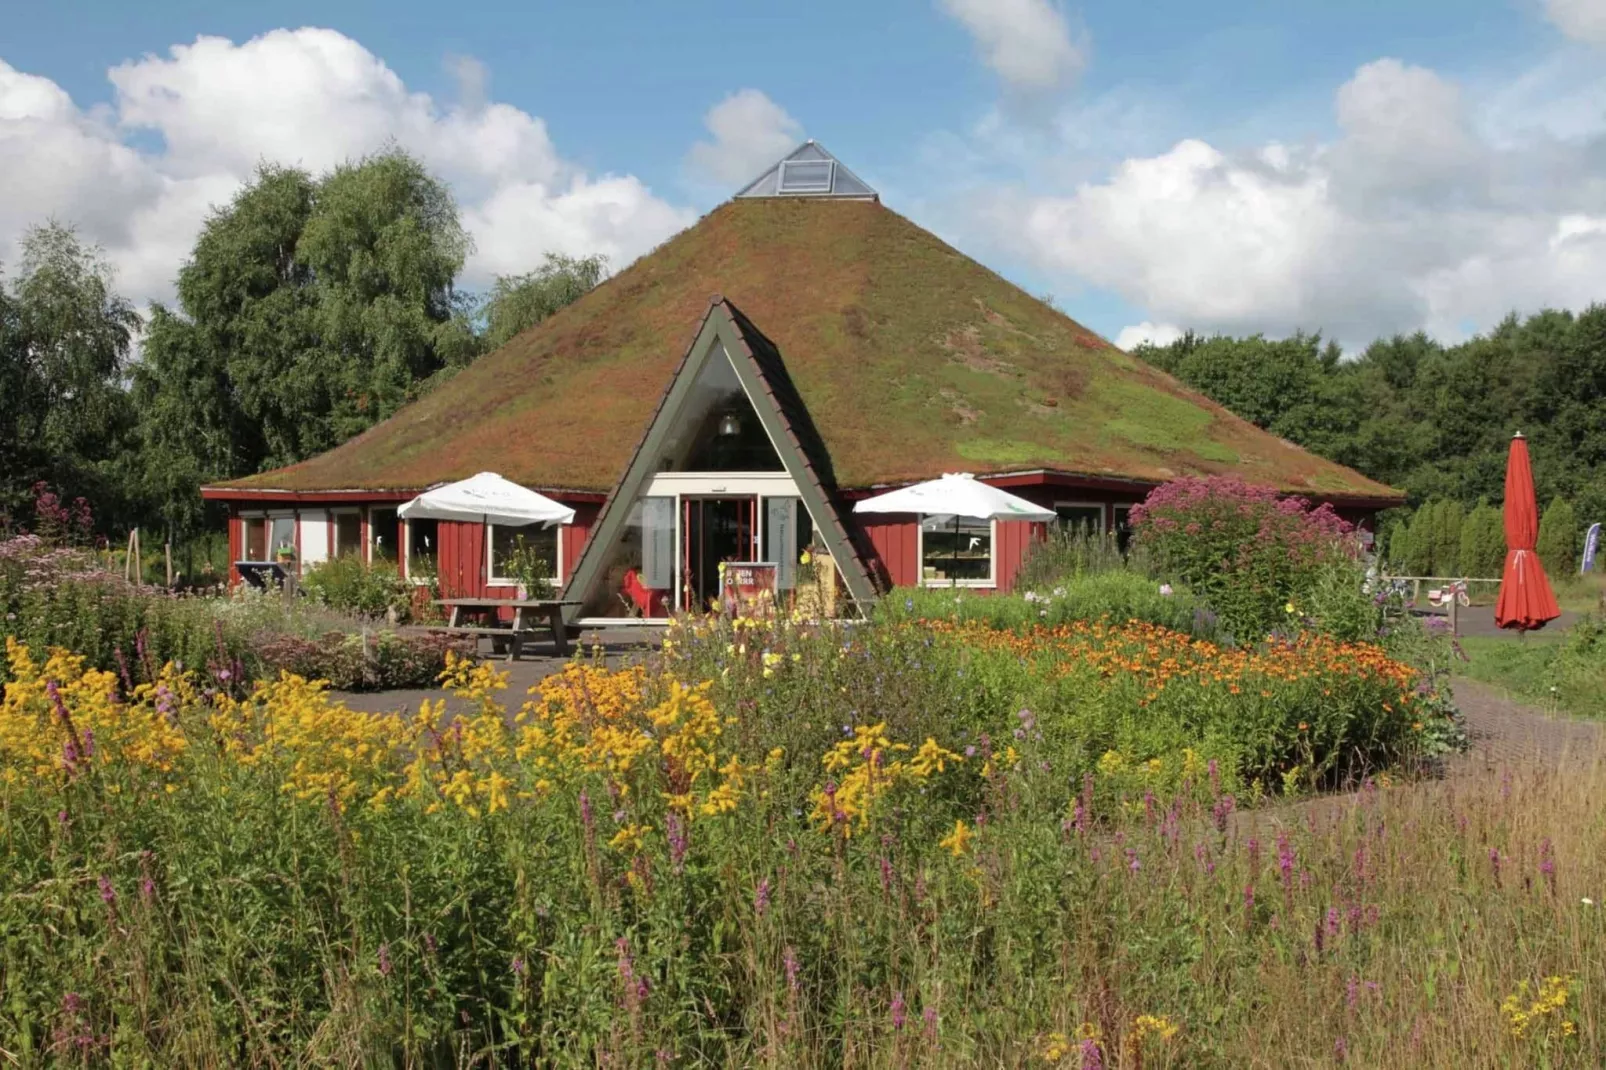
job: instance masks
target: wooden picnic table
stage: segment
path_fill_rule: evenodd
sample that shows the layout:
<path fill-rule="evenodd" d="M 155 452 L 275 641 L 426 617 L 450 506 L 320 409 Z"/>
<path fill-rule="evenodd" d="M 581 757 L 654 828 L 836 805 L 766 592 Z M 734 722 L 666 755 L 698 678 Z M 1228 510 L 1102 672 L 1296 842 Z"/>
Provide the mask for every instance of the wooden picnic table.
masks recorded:
<path fill-rule="evenodd" d="M 491 635 L 494 639 L 505 636 L 509 642 L 507 660 L 512 661 L 519 656 L 525 638 L 539 626 L 549 629 L 554 638 L 557 655 L 566 657 L 570 652 L 563 615 L 564 608 L 582 604 L 577 600 L 565 600 L 502 598 L 439 598 L 432 603 L 449 609 L 446 631 L 462 634 Z M 496 623 L 503 608 L 514 610 L 511 625 Z M 471 617 L 482 623 L 464 624 L 465 617 Z"/>

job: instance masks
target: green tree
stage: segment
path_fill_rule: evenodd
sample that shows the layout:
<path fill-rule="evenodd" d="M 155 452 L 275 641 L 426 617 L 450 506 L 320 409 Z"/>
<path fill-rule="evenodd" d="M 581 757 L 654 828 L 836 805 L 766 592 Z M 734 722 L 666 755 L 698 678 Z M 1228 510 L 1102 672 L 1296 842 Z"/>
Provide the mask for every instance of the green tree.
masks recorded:
<path fill-rule="evenodd" d="M 333 446 L 390 415 L 412 396 L 417 384 L 442 367 L 469 362 L 479 351 L 466 300 L 453 286 L 470 246 L 448 190 L 407 153 L 392 149 L 315 178 L 296 168 L 264 165 L 231 202 L 211 215 L 178 279 L 179 309 L 153 308 L 150 332 L 132 388 L 141 410 L 146 489 L 160 515 L 176 529 L 200 523 L 196 485 L 294 462 Z"/>
<path fill-rule="evenodd" d="M 1487 498 L 1482 498 L 1463 522 L 1459 560 L 1461 574 L 1475 578 L 1494 578 L 1500 576 L 1505 556 L 1503 518 L 1501 510 L 1491 505 Z"/>
<path fill-rule="evenodd" d="M 1435 521 L 1432 506 L 1425 505 L 1416 509 L 1411 518 L 1407 540 L 1408 554 L 1404 557 L 1405 574 L 1415 576 L 1431 575 L 1433 566 L 1434 534 Z"/>
<path fill-rule="evenodd" d="M 1459 501 L 1449 500 L 1437 503 L 1435 507 L 1434 528 L 1433 574 L 1440 576 L 1458 576 L 1462 570 L 1459 559 L 1460 555 L 1461 532 L 1464 520 L 1464 509 Z"/>
<path fill-rule="evenodd" d="M 106 520 L 126 514 L 132 505 L 124 492 L 134 412 L 122 384 L 139 319 L 131 304 L 115 292 L 111 270 L 98 248 L 83 243 L 71 227 L 52 222 L 25 233 L 18 273 L 8 295 L 0 294 L 0 512 L 16 512 L 36 481 L 48 481 L 70 499 L 81 495 L 95 502 Z"/>
<path fill-rule="evenodd" d="M 1567 577 L 1577 569 L 1579 533 L 1574 510 L 1571 502 L 1556 496 L 1545 510 L 1541 518 L 1536 549 L 1547 573 L 1553 577 Z"/>
<path fill-rule="evenodd" d="M 481 310 L 485 322 L 483 341 L 487 350 L 498 348 L 526 329 L 541 322 L 557 311 L 573 302 L 598 284 L 606 267 L 606 258 L 600 255 L 575 258 L 549 252 L 541 267 L 527 274 L 498 276 Z"/>

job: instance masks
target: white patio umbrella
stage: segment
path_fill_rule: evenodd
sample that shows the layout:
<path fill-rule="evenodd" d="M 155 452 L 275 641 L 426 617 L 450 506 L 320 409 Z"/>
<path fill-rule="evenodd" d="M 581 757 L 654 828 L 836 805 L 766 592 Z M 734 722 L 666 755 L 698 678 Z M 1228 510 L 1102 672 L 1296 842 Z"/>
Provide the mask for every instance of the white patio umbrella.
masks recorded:
<path fill-rule="evenodd" d="M 572 523 L 575 510 L 490 472 L 483 472 L 466 479 L 429 490 L 401 506 L 397 514 L 404 519 L 427 519 L 478 522 L 514 527 L 540 523 L 546 526 Z"/>
<path fill-rule="evenodd" d="M 957 562 L 959 519 L 1045 521 L 1054 519 L 1056 515 L 1053 511 L 978 480 L 971 473 L 947 473 L 936 479 L 908 486 L 857 502 L 854 507 L 855 513 L 895 513 L 916 514 L 922 517 L 922 523 L 945 523 L 951 519 L 954 525 L 954 557 Z"/>

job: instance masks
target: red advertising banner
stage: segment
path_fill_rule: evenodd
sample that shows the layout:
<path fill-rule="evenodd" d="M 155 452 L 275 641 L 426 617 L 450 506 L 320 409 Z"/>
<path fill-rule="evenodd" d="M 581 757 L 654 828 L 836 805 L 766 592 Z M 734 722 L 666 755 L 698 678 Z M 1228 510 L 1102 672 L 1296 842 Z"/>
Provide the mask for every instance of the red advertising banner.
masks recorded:
<path fill-rule="evenodd" d="M 733 617 L 767 617 L 774 615 L 779 567 L 776 563 L 750 562 L 726 562 L 721 564 L 721 610 L 725 615 Z"/>

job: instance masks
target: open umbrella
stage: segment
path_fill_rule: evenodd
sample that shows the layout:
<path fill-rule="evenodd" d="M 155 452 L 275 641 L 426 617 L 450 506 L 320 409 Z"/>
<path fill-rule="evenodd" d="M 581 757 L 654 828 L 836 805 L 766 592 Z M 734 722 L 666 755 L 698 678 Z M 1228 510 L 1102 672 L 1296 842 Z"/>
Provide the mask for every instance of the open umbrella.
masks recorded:
<path fill-rule="evenodd" d="M 397 514 L 404 519 L 428 519 L 476 522 L 515 527 L 538 523 L 546 525 L 572 523 L 575 514 L 573 509 L 508 480 L 495 473 L 483 472 L 469 478 L 429 490 L 401 506 Z"/>
<path fill-rule="evenodd" d="M 968 473 L 947 473 L 937 479 L 911 485 L 857 502 L 854 507 L 855 513 L 892 513 L 915 514 L 927 519 L 942 518 L 944 523 L 950 518 L 954 526 L 954 557 L 957 562 L 959 519 L 1047 521 L 1056 518 L 1053 511 L 980 481 Z"/>
<path fill-rule="evenodd" d="M 1528 449 L 1524 436 L 1519 432 L 1513 437 L 1508 456 L 1503 512 L 1507 551 L 1496 610 L 1496 622 L 1500 627 L 1526 631 L 1540 628 L 1561 614 L 1535 549 L 1538 530 L 1538 514 Z"/>

